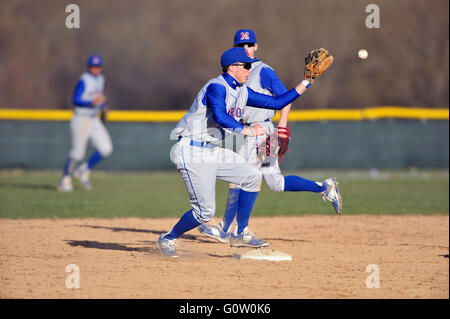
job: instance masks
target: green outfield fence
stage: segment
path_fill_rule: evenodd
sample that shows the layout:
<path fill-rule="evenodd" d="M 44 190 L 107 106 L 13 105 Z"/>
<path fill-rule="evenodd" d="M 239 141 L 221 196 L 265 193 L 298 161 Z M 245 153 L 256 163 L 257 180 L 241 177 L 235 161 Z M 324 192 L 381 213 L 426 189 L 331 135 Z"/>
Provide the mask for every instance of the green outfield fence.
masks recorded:
<path fill-rule="evenodd" d="M 437 109 L 390 107 L 378 107 L 355 110 L 314 110 L 292 111 L 289 118 L 292 136 L 289 147 L 290 151 L 282 164 L 283 169 L 324 168 L 351 169 L 378 168 L 382 169 L 423 168 L 448 168 L 449 160 L 449 109 Z M 49 169 L 62 169 L 70 148 L 69 121 L 72 114 L 70 110 L 22 110 L 0 109 L 0 168 Z M 114 152 L 111 157 L 99 164 L 99 169 L 116 170 L 174 169 L 169 157 L 170 147 L 176 142 L 169 139 L 170 132 L 186 111 L 111 111 L 107 125 L 114 144 Z"/>

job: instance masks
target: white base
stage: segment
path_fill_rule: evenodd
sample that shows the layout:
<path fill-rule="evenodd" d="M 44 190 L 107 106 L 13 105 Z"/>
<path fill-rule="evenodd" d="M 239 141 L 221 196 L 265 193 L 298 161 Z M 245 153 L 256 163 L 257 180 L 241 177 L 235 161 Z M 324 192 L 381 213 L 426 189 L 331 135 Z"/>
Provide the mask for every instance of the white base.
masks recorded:
<path fill-rule="evenodd" d="M 233 257 L 239 260 L 251 259 L 252 260 L 257 260 L 280 261 L 292 261 L 292 256 L 283 252 L 277 251 L 273 251 L 270 249 L 264 248 L 261 248 L 257 249 L 253 249 L 242 252 L 236 253 L 233 254 Z"/>

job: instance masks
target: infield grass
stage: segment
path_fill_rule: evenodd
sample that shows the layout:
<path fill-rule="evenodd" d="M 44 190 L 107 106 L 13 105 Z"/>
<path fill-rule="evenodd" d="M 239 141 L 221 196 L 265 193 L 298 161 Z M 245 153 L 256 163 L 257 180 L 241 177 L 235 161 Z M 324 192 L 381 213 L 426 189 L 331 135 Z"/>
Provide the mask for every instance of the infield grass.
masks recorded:
<path fill-rule="evenodd" d="M 61 173 L 57 171 L 40 171 L 4 170 L 0 173 L 0 218 L 89 218 L 139 217 L 144 218 L 179 217 L 190 208 L 187 192 L 179 174 L 175 171 L 118 172 L 94 171 L 91 178 L 94 189 L 88 192 L 80 188 L 79 183 L 74 179 L 75 192 L 69 193 L 60 193 L 56 189 Z M 335 176 L 340 182 L 340 190 L 343 197 L 344 214 L 449 214 L 449 187 L 448 170 L 444 171 L 415 171 L 377 172 L 373 175 L 363 171 L 315 171 L 285 172 L 285 175 L 297 174 L 308 179 L 320 181 L 329 176 Z M 253 216 L 334 214 L 331 204 L 324 202 L 318 194 L 303 192 L 293 192 L 279 193 L 271 192 L 263 182 L 262 190 L 255 205 Z M 216 187 L 216 217 L 223 216 L 227 193 L 227 184 L 218 180 Z"/>

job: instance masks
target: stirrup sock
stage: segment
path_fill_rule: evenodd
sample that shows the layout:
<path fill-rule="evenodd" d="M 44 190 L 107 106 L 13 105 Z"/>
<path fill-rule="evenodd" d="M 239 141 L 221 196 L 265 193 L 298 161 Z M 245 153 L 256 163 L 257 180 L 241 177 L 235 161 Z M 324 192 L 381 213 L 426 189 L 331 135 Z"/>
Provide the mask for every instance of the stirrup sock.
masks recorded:
<path fill-rule="evenodd" d="M 239 199 L 237 217 L 237 233 L 239 234 L 248 226 L 250 215 L 251 213 L 257 198 L 260 192 L 249 192 L 241 190 L 239 195 Z"/>
<path fill-rule="evenodd" d="M 322 192 L 326 190 L 326 186 L 324 185 L 320 186 L 321 184 L 301 177 L 299 176 L 291 175 L 289 176 L 285 176 L 285 180 L 284 191 L 306 191 L 315 192 L 317 193 Z"/>
<path fill-rule="evenodd" d="M 229 192 L 227 200 L 225 213 L 222 220 L 223 228 L 223 232 L 228 232 L 231 225 L 238 212 L 239 196 L 241 189 L 239 188 L 229 188 Z"/>
<path fill-rule="evenodd" d="M 103 158 L 103 156 L 99 153 L 101 152 L 95 151 L 91 156 L 88 162 L 88 167 L 89 171 L 91 169 L 99 163 Z"/>
<path fill-rule="evenodd" d="M 164 236 L 164 238 L 171 239 L 176 239 L 184 233 L 197 227 L 201 224 L 201 223 L 196 220 L 191 209 L 184 214 L 178 222 L 172 229 L 171 231 Z"/>

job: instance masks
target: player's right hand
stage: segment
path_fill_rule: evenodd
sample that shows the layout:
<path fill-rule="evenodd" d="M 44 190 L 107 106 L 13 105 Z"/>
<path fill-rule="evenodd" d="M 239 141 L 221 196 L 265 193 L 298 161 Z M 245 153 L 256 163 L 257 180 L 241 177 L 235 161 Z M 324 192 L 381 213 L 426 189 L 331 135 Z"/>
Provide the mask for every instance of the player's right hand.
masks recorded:
<path fill-rule="evenodd" d="M 264 128 L 258 124 L 256 124 L 250 127 L 246 125 L 242 131 L 242 134 L 250 136 L 262 136 L 266 134 L 266 132 Z"/>

